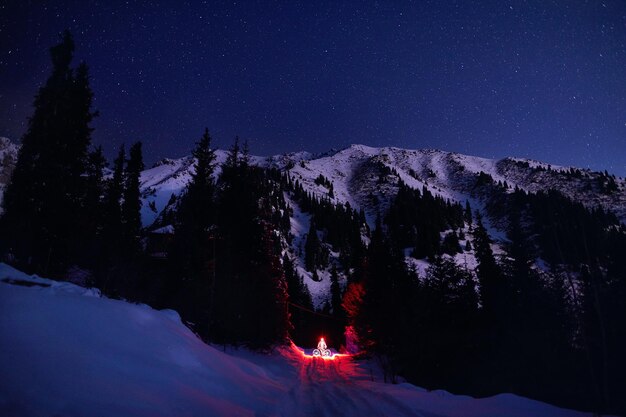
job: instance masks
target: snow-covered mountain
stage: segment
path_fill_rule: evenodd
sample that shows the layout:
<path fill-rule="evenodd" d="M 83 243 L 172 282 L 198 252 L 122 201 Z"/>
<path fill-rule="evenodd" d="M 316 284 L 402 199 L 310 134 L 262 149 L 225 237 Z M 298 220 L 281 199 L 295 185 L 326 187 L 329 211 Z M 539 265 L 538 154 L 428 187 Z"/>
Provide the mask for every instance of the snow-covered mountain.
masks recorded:
<path fill-rule="evenodd" d="M 611 192 L 602 189 L 602 184 L 608 180 L 604 173 L 570 167 L 555 166 L 532 160 L 518 158 L 490 159 L 430 149 L 412 150 L 389 147 L 377 148 L 360 145 L 353 145 L 340 151 L 319 157 L 303 152 L 267 157 L 251 157 L 252 163 L 265 167 L 274 167 L 288 172 L 292 179 L 300 181 L 306 190 L 335 202 L 348 203 L 354 208 L 363 208 L 371 221 L 378 212 L 382 212 L 397 189 L 397 177 L 413 188 L 425 187 L 434 194 L 462 203 L 469 199 L 473 207 L 481 208 L 480 199 L 474 192 L 477 177 L 482 172 L 491 176 L 495 182 L 506 182 L 511 189 L 516 187 L 531 192 L 542 190 L 555 189 L 590 208 L 599 206 L 612 211 L 622 220 L 626 222 L 626 179 L 614 178 L 617 189 Z M 189 180 L 194 161 L 189 157 L 173 160 L 164 160 L 142 173 L 142 191 L 144 195 L 144 225 L 149 225 L 164 207 L 171 195 L 180 193 Z M 330 197 L 328 188 L 314 182 L 320 174 L 329 179 L 334 187 L 334 195 Z M 218 162 L 224 162 L 226 152 L 218 151 Z M 149 213 L 145 210 L 153 202 L 157 213 Z"/>
<path fill-rule="evenodd" d="M 296 346 L 278 348 L 271 354 L 255 353 L 243 350 L 225 353 L 218 348 L 206 345 L 182 324 L 177 313 L 171 310 L 157 311 L 149 307 L 106 298 L 97 290 L 24 274 L 4 264 L 0 265 L 0 411 L 2 416 L 218 416 L 369 416 L 376 415 L 409 416 L 562 416 L 590 416 L 590 414 L 560 408 L 512 394 L 505 394 L 479 399 L 438 390 L 428 391 L 407 383 L 384 384 L 371 361 L 354 361 L 347 355 L 328 360 L 307 356 Z"/>
<path fill-rule="evenodd" d="M 377 148 L 360 145 L 353 145 L 344 149 L 317 156 L 304 152 L 266 157 L 251 156 L 251 163 L 264 167 L 275 168 L 287 173 L 293 181 L 298 181 L 306 191 L 321 198 L 326 198 L 337 204 L 349 203 L 352 208 L 363 209 L 370 227 L 374 225 L 377 214 L 384 215 L 391 201 L 397 193 L 400 181 L 415 189 L 428 189 L 432 194 L 463 204 L 469 200 L 472 209 L 484 211 L 489 196 L 484 187 L 477 187 L 480 178 L 490 178 L 494 185 L 500 182 L 512 193 L 516 187 L 529 192 L 554 189 L 590 208 L 599 206 L 614 212 L 622 222 L 626 222 L 626 180 L 602 173 L 570 167 L 553 166 L 536 161 L 518 158 L 490 159 L 430 149 L 412 150 L 389 147 Z M 144 199 L 142 214 L 144 226 L 149 227 L 172 198 L 184 190 L 193 169 L 193 158 L 187 157 L 174 160 L 165 159 L 141 174 L 141 186 Z M 314 279 L 313 274 L 304 268 L 304 246 L 306 234 L 309 230 L 310 214 L 302 211 L 287 194 L 286 199 L 293 210 L 291 225 L 292 240 L 290 250 L 298 272 L 304 279 L 312 295 L 315 307 L 320 308 L 328 301 L 330 287 L 330 269 L 316 271 L 319 279 Z M 505 236 L 504 225 L 497 220 L 484 215 L 484 220 L 495 243 L 492 248 L 496 254 L 502 253 L 501 244 Z M 456 263 L 473 271 L 476 264 L 473 250 L 454 255 Z M 430 264 L 426 261 L 407 257 L 406 260 L 422 277 Z M 217 150 L 218 176 L 220 163 L 226 161 L 226 152 Z M 467 228 L 462 231 L 473 248 L 472 233 Z M 317 179 L 321 175 L 329 181 L 322 182 Z M 344 284 L 346 276 L 340 274 L 340 279 Z"/>
<path fill-rule="evenodd" d="M 604 173 L 573 167 L 563 167 L 532 160 L 512 157 L 496 160 L 431 149 L 412 150 L 389 147 L 376 148 L 363 145 L 353 145 L 342 150 L 317 155 L 304 151 L 264 157 L 252 155 L 251 162 L 259 166 L 276 168 L 288 172 L 293 179 L 298 179 L 307 190 L 319 196 L 328 197 L 328 189 L 314 182 L 321 173 L 334 184 L 334 196 L 331 200 L 344 203 L 348 202 L 354 207 L 363 208 L 371 219 L 381 210 L 395 191 L 393 176 L 384 178 L 384 167 L 391 169 L 408 185 L 415 188 L 425 187 L 435 194 L 463 203 L 467 200 L 476 201 L 473 191 L 476 176 L 481 172 L 488 174 L 496 181 L 506 182 L 512 188 L 517 187 L 530 192 L 552 189 L 558 190 L 570 198 L 589 207 L 601 206 L 614 212 L 622 221 L 626 223 L 626 179 L 616 178 L 617 191 L 607 192 L 600 185 L 608 179 Z M 189 180 L 194 161 L 190 156 L 177 159 L 163 159 L 142 173 L 141 184 L 144 201 L 142 216 L 144 225 L 149 226 L 168 202 L 172 194 L 179 195 Z M 7 138 L 0 136 L 0 197 L 14 167 L 19 146 Z M 218 166 L 226 160 L 227 151 L 217 150 Z M 150 208 L 151 202 L 156 211 Z"/>
<path fill-rule="evenodd" d="M 538 161 L 516 158 L 507 158 L 496 160 L 430 149 L 413 150 L 390 147 L 377 148 L 361 145 L 353 145 L 344 149 L 317 155 L 306 152 L 297 152 L 267 157 L 251 156 L 250 162 L 258 166 L 275 168 L 287 173 L 293 181 L 298 181 L 308 193 L 342 204 L 349 203 L 351 207 L 364 210 L 368 222 L 372 227 L 377 214 L 384 214 L 390 202 L 397 192 L 400 181 L 415 189 L 427 188 L 432 194 L 463 204 L 469 200 L 473 209 L 483 210 L 488 199 L 484 189 L 475 187 L 479 176 L 486 174 L 495 182 L 506 184 L 510 193 L 517 187 L 530 192 L 554 189 L 590 208 L 600 206 L 614 212 L 622 222 L 626 222 L 626 181 L 604 173 L 570 167 L 552 166 Z M 143 198 L 142 219 L 144 226 L 150 227 L 172 200 L 172 196 L 179 196 L 190 179 L 194 163 L 193 157 L 189 156 L 177 159 L 163 159 L 141 174 L 141 190 Z M 313 280 L 311 272 L 304 269 L 303 248 L 309 227 L 310 215 L 300 209 L 295 201 L 286 194 L 286 198 L 293 210 L 291 252 L 300 275 L 304 277 L 317 307 L 321 307 L 328 298 L 330 282 L 328 269 L 318 271 L 319 280 Z M 17 155 L 18 146 L 0 137 L 0 194 L 9 177 Z M 485 222 L 496 243 L 492 248 L 499 254 L 498 241 L 504 237 L 503 225 L 485 215 Z M 473 269 L 475 259 L 471 250 L 455 255 L 457 263 Z M 429 264 L 421 260 L 406 258 L 422 276 Z M 227 156 L 227 151 L 217 150 L 217 176 Z M 318 181 L 320 174 L 329 182 Z M 471 244 L 471 233 L 465 233 Z"/>
<path fill-rule="evenodd" d="M 439 391 L 428 392 L 408 384 L 386 385 L 371 380 L 369 372 L 348 357 L 325 363 L 307 359 L 297 347 L 280 349 L 271 356 L 242 352 L 226 355 L 201 343 L 174 314 L 101 297 L 98 291 L 28 276 L 0 263 L 0 375 L 0 415 L 148 415 L 370 415 L 420 415 L 580 415 L 508 394 L 480 400 Z M 607 173 L 553 166 L 530 160 L 511 158 L 494 160 L 434 150 L 412 150 L 355 145 L 319 156 L 303 152 L 267 157 L 251 156 L 251 164 L 281 170 L 311 194 L 362 210 L 371 227 L 378 213 L 383 215 L 403 183 L 455 202 L 470 201 L 472 208 L 485 211 L 484 222 L 494 241 L 494 253 L 501 253 L 505 224 L 488 215 L 494 204 L 492 195 L 503 197 L 517 187 L 530 192 L 553 189 L 589 207 L 600 206 L 616 213 L 623 223 L 626 219 L 626 182 Z M 280 205 L 281 215 L 289 212 L 292 238 L 285 235 L 290 223 L 282 223 L 276 234 L 281 237 L 283 254 L 290 258 L 312 295 L 315 308 L 323 310 L 329 300 L 332 268 L 341 265 L 343 246 L 333 247 L 329 240 L 320 242 L 329 253 L 330 261 L 313 265 L 314 272 L 304 269 L 304 248 L 312 216 L 304 208 L 307 203 L 290 181 L 281 182 L 286 205 Z M 165 220 L 172 216 L 159 216 L 188 183 L 194 168 L 194 159 L 187 157 L 160 161 L 141 175 L 142 220 L 148 231 L 154 231 L 155 220 L 166 234 L 174 230 Z M 437 230 L 441 239 L 456 232 L 464 250 L 445 253 L 472 275 L 476 265 L 473 222 L 446 225 L 456 230 Z M 429 258 L 417 259 L 407 255 L 406 259 L 423 278 Z M 369 234 L 359 215 L 355 238 L 367 242 Z M 338 270 L 340 284 L 344 286 L 353 266 L 348 265 Z M 18 147 L 2 140 L 4 155 L 15 155 Z M 2 157 L 2 170 L 10 171 L 13 157 Z M 228 153 L 217 151 L 217 162 L 223 164 Z M 323 239 L 331 227 L 317 227 Z M 436 210 L 421 218 L 430 220 L 438 214 Z M 162 238 L 149 232 L 146 248 L 152 238 Z M 536 268 L 542 268 L 540 259 L 536 259 Z"/>

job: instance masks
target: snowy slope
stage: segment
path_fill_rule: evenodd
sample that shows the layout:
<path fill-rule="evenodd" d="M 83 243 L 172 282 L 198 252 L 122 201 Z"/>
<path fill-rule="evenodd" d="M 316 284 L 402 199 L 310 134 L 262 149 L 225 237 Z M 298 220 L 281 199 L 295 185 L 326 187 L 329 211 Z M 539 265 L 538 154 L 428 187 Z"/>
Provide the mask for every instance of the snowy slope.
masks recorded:
<path fill-rule="evenodd" d="M 305 190 L 321 198 L 329 198 L 336 203 L 348 203 L 354 208 L 364 209 L 368 223 L 372 228 L 377 214 L 384 214 L 391 200 L 397 194 L 399 180 L 416 189 L 427 188 L 431 193 L 464 204 L 467 199 L 474 210 L 483 208 L 485 196 L 477 194 L 475 186 L 479 173 L 484 172 L 497 181 L 532 192 L 554 188 L 589 207 L 601 206 L 615 212 L 622 221 L 626 223 L 626 180 L 617 177 L 618 191 L 608 194 L 601 192 L 598 184 L 603 178 L 600 173 L 583 170 L 576 176 L 570 174 L 570 167 L 551 166 L 541 162 L 517 158 L 490 159 L 430 149 L 413 150 L 390 147 L 377 148 L 360 145 L 353 145 L 341 150 L 315 156 L 305 151 L 267 157 L 251 156 L 250 162 L 259 166 L 275 168 L 287 172 L 292 179 L 302 184 Z M 191 178 L 195 163 L 191 156 L 178 159 L 164 159 L 151 168 L 142 172 L 140 185 L 143 199 L 142 222 L 145 227 L 152 225 L 174 195 L 179 196 Z M 320 308 L 328 298 L 328 271 L 317 271 L 321 281 L 313 281 L 310 273 L 303 268 L 303 247 L 309 224 L 309 215 L 300 211 L 297 204 L 285 196 L 293 210 L 292 227 L 293 243 L 290 249 L 298 270 L 312 294 L 315 306 Z M 0 138 L 0 176 L 0 196 L 10 170 L 9 162 L 19 148 L 5 139 Z M 504 236 L 501 226 L 485 216 L 483 220 L 492 238 L 500 243 Z M 475 262 L 471 251 L 457 256 L 457 264 L 471 268 Z M 315 184 L 320 174 L 332 182 L 334 191 L 332 199 L 325 185 Z M 227 159 L 227 151 L 217 150 L 216 177 L 221 170 L 220 165 Z M 406 258 L 423 275 L 428 266 L 427 262 Z M 498 254 L 501 250 L 496 243 L 494 250 Z"/>
<path fill-rule="evenodd" d="M 476 186 L 479 173 L 489 174 L 494 181 L 508 184 L 510 192 L 516 187 L 532 192 L 554 188 L 589 207 L 601 206 L 615 212 L 622 221 L 626 223 L 626 180 L 617 177 L 618 191 L 608 194 L 602 193 L 598 185 L 601 174 L 584 170 L 577 176 L 569 174 L 570 168 L 553 166 L 536 161 L 514 158 L 496 160 L 429 149 L 413 150 L 390 147 L 377 148 L 360 145 L 353 145 L 344 149 L 317 156 L 304 152 L 266 157 L 251 156 L 251 163 L 261 166 L 276 168 L 288 173 L 292 180 L 297 181 L 311 194 L 359 209 L 364 209 L 368 223 L 371 229 L 378 214 L 383 215 L 397 192 L 400 180 L 415 189 L 427 188 L 432 194 L 463 204 L 468 200 L 473 209 L 483 210 L 486 196 Z M 179 195 L 191 177 L 194 161 L 188 157 L 176 160 L 166 160 L 142 174 L 142 190 L 144 197 L 142 216 L 144 226 L 149 226 L 163 209 L 172 195 Z M 304 269 L 304 244 L 309 225 L 309 214 L 301 212 L 297 204 L 286 195 L 286 199 L 293 210 L 291 233 L 294 237 L 290 250 L 297 269 L 312 294 L 315 307 L 321 309 L 329 297 L 329 269 L 317 271 L 320 281 L 312 280 L 312 273 Z M 495 243 L 492 248 L 496 254 L 502 253 L 501 243 L 506 235 L 497 220 L 484 216 L 483 221 Z M 476 262 L 473 253 L 469 251 L 454 256 L 456 263 L 473 271 Z M 423 277 L 430 263 L 407 257 L 406 261 Z M 333 184 L 332 197 L 327 187 L 315 181 L 321 174 Z M 218 164 L 226 160 L 226 151 L 217 151 Z M 340 270 L 340 281 L 345 282 L 345 273 Z M 471 241 L 471 234 L 464 231 Z M 337 259 L 338 254 L 330 254 Z"/>
<path fill-rule="evenodd" d="M 266 157 L 251 156 L 251 163 L 261 166 L 287 170 L 294 179 L 298 179 L 307 190 L 319 196 L 328 197 L 328 190 L 322 186 L 315 184 L 315 179 L 321 174 L 330 179 L 334 185 L 335 202 L 349 202 L 353 207 L 365 209 L 368 219 L 373 219 L 378 211 L 383 211 L 390 197 L 395 193 L 397 179 L 396 175 L 384 177 L 381 166 L 393 169 L 401 179 L 411 187 L 418 188 L 426 187 L 434 194 L 464 203 L 468 198 L 476 209 L 482 205 L 471 196 L 476 176 L 481 171 L 491 175 L 495 181 L 506 181 L 509 185 L 533 192 L 553 188 L 589 207 L 601 206 L 614 212 L 626 223 L 626 179 L 616 178 L 619 191 L 609 194 L 601 193 L 597 184 L 601 177 L 600 173 L 581 168 L 582 178 L 573 177 L 567 173 L 572 167 L 562 167 L 522 158 L 490 159 L 430 149 L 413 150 L 390 147 L 376 148 L 363 145 L 353 145 L 342 150 L 316 155 L 304 151 Z M 144 199 L 142 218 L 144 226 L 149 226 L 163 209 L 173 194 L 178 196 L 187 183 L 193 170 L 193 160 L 190 156 L 177 159 L 164 159 L 142 173 L 141 188 Z M 0 137 L 0 198 L 16 158 L 19 147 L 8 139 Z M 227 151 L 217 150 L 218 166 L 226 160 Z M 156 211 L 150 208 L 151 202 Z"/>
<path fill-rule="evenodd" d="M 177 159 L 164 159 L 155 164 L 152 168 L 143 171 L 140 180 L 140 187 L 143 199 L 142 212 L 142 222 L 144 226 L 149 226 L 155 221 L 159 214 L 166 206 L 172 195 L 178 196 L 184 189 L 187 183 L 191 180 L 191 176 L 194 171 L 194 159 L 189 156 Z M 255 165 L 283 169 L 298 161 L 309 159 L 313 156 L 307 152 L 299 152 L 268 157 L 250 156 L 250 162 Z M 216 164 L 215 177 L 220 176 L 221 166 L 227 159 L 227 151 L 216 150 Z"/>
<path fill-rule="evenodd" d="M 597 184 L 601 173 L 582 170 L 584 178 L 576 178 L 566 173 L 571 168 L 552 166 L 536 161 L 514 158 L 496 160 L 429 149 L 412 150 L 389 147 L 377 148 L 360 145 L 353 145 L 348 148 L 319 157 L 303 152 L 267 157 L 251 157 L 251 163 L 266 167 L 272 167 L 288 171 L 292 178 L 301 182 L 306 190 L 320 197 L 329 198 L 328 189 L 315 183 L 315 179 L 321 174 L 333 182 L 335 202 L 348 203 L 353 207 L 365 209 L 369 221 L 379 212 L 383 212 L 390 199 L 396 193 L 398 177 L 413 188 L 427 187 L 433 194 L 463 203 L 469 199 L 474 208 L 480 208 L 481 204 L 472 193 L 479 172 L 487 173 L 496 181 L 507 182 L 511 188 L 516 187 L 533 192 L 554 188 L 589 207 L 601 206 L 614 212 L 626 223 L 626 180 L 617 177 L 618 191 L 611 194 L 600 193 Z M 189 179 L 193 164 L 189 157 L 176 160 L 169 160 L 154 168 L 144 171 L 142 178 L 142 190 L 145 196 L 144 207 L 151 201 L 156 201 L 157 211 L 161 210 L 171 195 L 179 193 Z M 144 225 L 149 225 L 157 215 L 150 214 L 144 209 Z M 218 150 L 218 161 L 225 161 L 225 152 Z M 390 175 L 384 168 L 393 170 L 397 175 Z"/>
<path fill-rule="evenodd" d="M 494 181 L 507 182 L 512 189 L 516 186 L 527 191 L 536 192 L 540 190 L 557 189 L 565 195 L 590 207 L 602 206 L 615 212 L 622 220 L 626 222 L 626 180 L 617 177 L 618 191 L 609 195 L 600 192 L 597 185 L 600 173 L 583 170 L 583 178 L 576 178 L 566 173 L 570 168 L 554 166 L 531 160 L 508 158 L 496 160 L 430 149 L 412 150 L 389 147 L 375 148 L 359 145 L 353 145 L 333 155 L 309 161 L 303 167 L 297 166 L 290 170 L 291 174 L 302 182 L 309 190 L 321 196 L 327 191 L 313 182 L 320 173 L 333 181 L 337 201 L 348 202 L 355 207 L 362 207 L 366 210 L 376 207 L 368 203 L 368 196 L 375 194 L 380 202 L 385 202 L 390 194 L 394 195 L 393 176 L 380 179 L 381 171 L 376 169 L 382 165 L 394 170 L 403 181 L 413 188 L 425 187 L 434 194 L 463 203 L 467 200 L 474 201 L 474 207 L 480 207 L 472 194 L 478 173 L 483 172 L 490 175 Z"/>
<path fill-rule="evenodd" d="M 588 414 L 563 409 L 509 394 L 482 399 L 452 395 L 443 391 L 429 392 L 409 384 L 390 385 L 372 379 L 368 362 L 356 362 L 345 355 L 331 360 L 307 357 L 296 346 L 277 348 L 271 356 L 244 351 L 227 354 L 202 342 L 183 325 L 175 311 L 154 311 L 149 307 L 101 297 L 99 291 L 26 275 L 0 263 L 0 415 L 13 417 L 42 416 L 318 416 L 499 416 L 584 416 Z"/>

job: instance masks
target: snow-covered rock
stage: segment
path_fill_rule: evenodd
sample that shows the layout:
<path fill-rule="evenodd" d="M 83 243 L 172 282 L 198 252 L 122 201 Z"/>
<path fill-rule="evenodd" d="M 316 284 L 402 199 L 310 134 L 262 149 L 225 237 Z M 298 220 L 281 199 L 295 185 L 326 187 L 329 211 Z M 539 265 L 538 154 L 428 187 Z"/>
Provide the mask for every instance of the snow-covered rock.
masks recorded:
<path fill-rule="evenodd" d="M 6 185 L 10 179 L 17 157 L 19 146 L 15 144 L 5 137 L 0 137 L 0 206 L 2 202 L 2 198 Z M 2 209 L 0 208 L 0 214 Z"/>

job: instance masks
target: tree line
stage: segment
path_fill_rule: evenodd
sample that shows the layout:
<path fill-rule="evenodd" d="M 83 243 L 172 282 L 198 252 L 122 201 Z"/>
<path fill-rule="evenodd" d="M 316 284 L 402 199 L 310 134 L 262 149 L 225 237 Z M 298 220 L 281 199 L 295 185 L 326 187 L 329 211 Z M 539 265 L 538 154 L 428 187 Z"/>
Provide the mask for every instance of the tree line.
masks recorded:
<path fill-rule="evenodd" d="M 59 279 L 69 279 L 98 287 L 108 296 L 149 303 L 160 308 L 178 308 L 185 322 L 206 340 L 222 343 L 244 344 L 256 348 L 263 348 L 286 341 L 291 327 L 287 307 L 287 282 L 281 262 L 284 236 L 288 234 L 289 214 L 278 184 L 267 171 L 250 165 L 247 144 L 242 149 L 236 140 L 218 178 L 214 178 L 215 156 L 207 130 L 192 151 L 195 161 L 192 178 L 170 215 L 175 232 L 168 247 L 166 261 L 155 259 L 146 251 L 146 234 L 141 222 L 140 174 L 144 168 L 141 143 L 132 144 L 127 154 L 122 145 L 110 171 L 101 147 L 91 145 L 91 123 L 98 113 L 92 109 L 93 94 L 89 85 L 88 67 L 84 62 L 72 69 L 74 44 L 71 34 L 65 31 L 58 44 L 51 48 L 52 73 L 35 98 L 34 110 L 3 200 L 0 221 L 0 251 L 2 259 L 25 271 Z"/>
<path fill-rule="evenodd" d="M 621 353 L 626 345 L 626 308 L 623 301 L 626 294 L 626 229 L 613 214 L 599 208 L 590 210 L 555 191 L 527 193 L 517 188 L 512 191 L 484 175 L 476 175 L 476 193 L 484 197 L 490 218 L 504 221 L 507 239 L 501 245 L 502 253 L 495 254 L 480 211 L 472 212 L 468 202 L 462 214 L 457 207 L 429 211 L 428 216 L 412 216 L 428 207 L 430 195 L 401 188 L 392 204 L 385 223 L 378 221 L 365 255 L 352 277 L 343 299 L 348 325 L 367 354 L 381 358 L 390 381 L 400 375 L 421 386 L 477 395 L 491 395 L 501 392 L 511 392 L 570 407 L 622 413 L 626 408 L 621 390 L 626 363 Z M 470 269 L 459 264 L 438 245 L 437 224 L 442 228 L 457 228 L 458 234 L 472 239 L 476 267 Z M 420 276 L 405 261 L 406 250 L 414 247 L 414 237 L 431 243 L 423 245 L 430 252 L 412 252 L 413 256 L 430 258 L 430 267 Z M 435 228 L 429 232 L 417 219 Z"/>
<path fill-rule="evenodd" d="M 135 263 L 140 250 L 140 210 L 139 176 L 144 167 L 140 142 L 133 144 L 127 157 L 122 146 L 114 165 L 112 177 L 105 179 L 104 170 L 107 165 L 102 148 L 91 146 L 91 123 L 98 114 L 92 108 L 93 94 L 89 85 L 88 66 L 83 62 L 75 68 L 71 67 L 74 49 L 74 43 L 70 33 L 65 31 L 59 44 L 51 48 L 52 74 L 38 92 L 34 101 L 34 112 L 29 121 L 27 131 L 23 137 L 16 164 L 5 192 L 2 204 L 3 212 L 0 218 L 0 249 L 5 259 L 26 271 L 54 277 L 82 268 L 94 270 L 94 278 L 102 288 L 113 288 L 120 273 Z"/>

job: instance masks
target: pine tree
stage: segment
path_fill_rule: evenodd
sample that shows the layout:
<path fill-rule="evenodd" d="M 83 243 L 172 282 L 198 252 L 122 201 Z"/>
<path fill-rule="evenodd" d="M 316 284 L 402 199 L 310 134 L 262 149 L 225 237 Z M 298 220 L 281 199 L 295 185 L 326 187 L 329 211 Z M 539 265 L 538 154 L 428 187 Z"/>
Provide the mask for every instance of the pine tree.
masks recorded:
<path fill-rule="evenodd" d="M 428 340 L 428 343 L 418 343 L 419 349 L 414 355 L 418 356 L 417 363 L 420 381 L 428 386 L 446 386 L 457 389 L 461 388 L 471 374 L 469 363 L 475 363 L 478 352 L 476 346 L 478 322 L 478 302 L 472 277 L 468 272 L 462 270 L 450 259 L 436 256 L 428 269 L 416 303 L 418 310 L 417 331 L 420 339 Z"/>
<path fill-rule="evenodd" d="M 500 268 L 496 262 L 491 246 L 491 240 L 482 222 L 482 217 L 478 211 L 476 213 L 476 226 L 474 232 L 474 247 L 478 264 L 476 271 L 479 281 L 481 289 L 481 300 L 483 308 L 487 315 L 493 317 L 496 313 L 499 303 L 502 302 L 504 280 Z"/>
<path fill-rule="evenodd" d="M 261 224 L 259 239 L 254 242 L 258 244 L 256 252 L 257 256 L 251 259 L 251 269 L 248 273 L 248 282 L 251 297 L 249 301 L 250 305 L 246 307 L 250 315 L 243 315 L 247 320 L 249 334 L 244 337 L 248 345 L 254 348 L 266 348 L 272 345 L 285 343 L 292 328 L 289 320 L 288 305 L 288 293 L 286 281 L 278 255 L 274 249 L 272 229 L 266 221 Z"/>
<path fill-rule="evenodd" d="M 287 285 L 289 300 L 293 307 L 291 311 L 291 322 L 293 327 L 290 334 L 293 341 L 297 344 L 305 343 L 310 337 L 312 326 L 310 314 L 305 310 L 312 310 L 313 306 L 311 296 L 307 287 L 303 282 L 302 278 L 296 271 L 292 260 L 285 253 L 282 263 L 285 279 Z"/>
<path fill-rule="evenodd" d="M 242 149 L 241 154 L 240 163 L 244 169 L 246 169 L 250 167 L 250 160 L 249 145 L 248 140 L 245 140 Z"/>
<path fill-rule="evenodd" d="M 211 138 L 207 128 L 192 153 L 195 159 L 195 169 L 191 175 L 191 179 L 180 199 L 174 221 L 175 231 L 173 242 L 170 248 L 169 259 L 171 270 L 170 287 L 176 295 L 176 308 L 187 318 L 196 325 L 195 330 L 205 336 L 209 333 L 210 319 L 214 295 L 215 260 L 214 258 L 216 249 L 214 185 L 213 175 L 215 166 L 215 153 L 211 146 Z"/>
<path fill-rule="evenodd" d="M 456 232 L 452 231 L 445 236 L 441 246 L 442 252 L 451 255 L 461 252 L 461 248 L 458 236 Z"/>
<path fill-rule="evenodd" d="M 209 241 L 211 238 L 209 230 L 215 221 L 214 185 L 213 176 L 215 165 L 215 152 L 211 147 L 211 138 L 206 128 L 204 133 L 192 153 L 196 161 L 194 171 L 191 175 L 191 179 L 179 201 L 175 228 L 176 232 L 172 257 L 174 262 L 180 270 L 184 279 L 194 277 L 207 280 L 207 270 L 209 259 L 213 256 Z"/>
<path fill-rule="evenodd" d="M 103 204 L 102 252 L 98 258 L 98 285 L 106 294 L 134 299 L 142 296 L 141 291 L 148 291 L 139 289 L 142 267 L 142 248 L 140 243 L 142 227 L 141 222 L 141 214 L 140 173 L 144 169 L 141 150 L 141 143 L 137 142 L 131 147 L 127 160 L 124 145 L 121 145 L 113 165 L 113 174 L 106 182 L 104 187 Z"/>
<path fill-rule="evenodd" d="M 472 212 L 469 201 L 467 199 L 466 201 L 464 215 L 464 220 L 467 225 L 470 226 L 472 225 L 473 218 L 472 217 Z"/>
<path fill-rule="evenodd" d="M 482 333 L 480 338 L 481 342 L 482 362 L 481 366 L 485 369 L 485 375 L 490 375 L 483 383 L 489 385 L 493 379 L 500 381 L 506 380 L 508 365 L 504 340 L 509 331 L 506 326 L 511 321 L 511 315 L 509 303 L 511 292 L 499 266 L 496 261 L 491 248 L 491 240 L 483 224 L 480 212 L 476 211 L 476 225 L 474 229 L 474 250 L 478 265 L 476 271 L 480 288 L 480 296 L 482 308 L 480 312 Z M 495 389 L 492 385 L 489 389 Z"/>
<path fill-rule="evenodd" d="M 101 228 L 102 219 L 104 187 L 105 187 L 104 170 L 107 166 L 107 162 L 104 156 L 102 147 L 98 145 L 93 152 L 89 153 L 86 176 L 87 184 L 85 199 L 85 210 L 92 215 L 93 222 Z M 92 234 L 95 228 L 90 228 Z"/>
<path fill-rule="evenodd" d="M 130 147 L 129 156 L 124 173 L 124 187 L 122 208 L 121 212 L 127 246 L 131 253 L 137 253 L 140 249 L 139 245 L 140 235 L 142 227 L 141 222 L 141 215 L 140 211 L 142 206 L 140 190 L 140 178 L 141 172 L 144 168 L 142 156 L 141 142 L 137 142 Z"/>
<path fill-rule="evenodd" d="M 341 289 L 339 284 L 337 268 L 333 265 L 330 278 L 331 282 L 330 290 L 331 294 L 331 305 L 334 317 L 341 317 L 342 313 L 341 303 L 342 299 Z"/>
<path fill-rule="evenodd" d="M 106 247 L 112 250 L 116 247 L 119 248 L 118 244 L 122 239 L 122 215 L 121 204 L 124 191 L 124 171 L 126 156 L 124 144 L 121 144 L 118 154 L 113 163 L 113 171 L 112 175 L 105 183 L 104 203 L 105 217 L 104 230 L 107 237 Z"/>
<path fill-rule="evenodd" d="M 104 219 L 105 215 L 104 196 L 105 185 L 104 174 L 104 170 L 107 165 L 103 152 L 102 147 L 98 146 L 94 151 L 89 154 L 86 175 L 86 191 L 84 203 L 83 202 L 85 213 L 90 216 L 84 219 L 83 228 L 83 249 L 81 255 L 82 264 L 94 268 L 98 267 L 97 259 L 102 255 L 103 245 Z"/>
<path fill-rule="evenodd" d="M 316 282 L 320 282 L 321 281 L 321 277 L 320 279 L 317 269 L 314 269 L 312 273 L 311 279 Z"/>
<path fill-rule="evenodd" d="M 271 223 L 273 209 L 269 196 L 278 194 L 271 181 L 267 180 L 266 173 L 259 168 L 250 166 L 241 160 L 237 141 L 231 149 L 219 181 L 218 206 L 219 210 L 217 256 L 215 291 L 211 325 L 211 339 L 222 342 L 248 345 L 252 347 L 267 347 L 272 344 L 284 342 L 289 330 L 287 303 L 287 288 L 280 262 L 279 247 L 271 230 L 275 227 Z"/>
<path fill-rule="evenodd" d="M 224 166 L 227 170 L 230 169 L 234 170 L 239 166 L 240 162 L 240 154 L 239 137 L 237 136 L 232 147 L 230 149 L 226 160 Z"/>
<path fill-rule="evenodd" d="M 406 333 L 406 322 L 411 316 L 413 286 L 401 253 L 395 252 L 384 233 L 379 217 L 376 223 L 367 252 L 366 258 L 357 272 L 359 276 L 355 279 L 363 284 L 362 305 L 357 309 L 358 313 L 351 321 L 364 348 L 371 353 L 378 355 L 388 361 L 383 364 L 386 379 L 394 380 L 406 355 L 407 350 L 406 339 L 410 339 Z"/>
<path fill-rule="evenodd" d="M 91 138 L 91 129 L 89 125 L 96 113 L 91 111 L 93 95 L 89 86 L 87 66 L 81 63 L 75 73 L 70 66 L 73 57 L 74 43 L 71 35 L 67 30 L 61 37 L 60 43 L 50 49 L 53 67 L 52 74 L 34 99 L 34 115 L 30 118 L 27 132 L 23 137 L 15 168 L 4 196 L 3 205 L 4 211 L 0 222 L 1 250 L 22 268 L 54 276 L 62 273 L 71 265 L 79 260 L 80 239 L 83 235 L 81 229 L 88 215 L 83 206 L 86 190 L 87 154 Z"/>
<path fill-rule="evenodd" d="M 315 218 L 311 217 L 309 230 L 305 244 L 305 266 L 308 271 L 315 271 L 321 262 L 321 243 L 320 243 L 315 224 Z"/>
<path fill-rule="evenodd" d="M 522 213 L 514 207 L 510 212 L 507 236 L 510 242 L 507 247 L 508 260 L 503 271 L 506 275 L 509 288 L 506 306 L 508 313 L 502 327 L 507 330 L 501 336 L 502 347 L 514 361 L 507 361 L 509 386 L 518 386 L 517 391 L 534 390 L 538 393 L 550 391 L 552 383 L 547 382 L 550 375 L 563 374 L 569 371 L 562 366 L 563 359 L 569 357 L 573 359 L 570 340 L 572 335 L 569 331 L 564 289 L 554 277 L 549 277 L 532 267 L 535 256 L 533 242 L 528 234 L 526 225 L 521 223 Z"/>
<path fill-rule="evenodd" d="M 214 184 L 213 183 L 213 175 L 215 167 L 215 161 L 216 157 L 214 149 L 211 148 L 211 138 L 206 127 L 204 133 L 192 154 L 196 160 L 195 170 L 192 174 L 192 178 L 187 190 L 187 195 L 191 194 L 191 198 L 198 198 L 198 205 L 202 207 L 198 212 L 205 213 L 209 221 L 205 220 L 205 228 L 211 219 L 211 210 Z"/>

